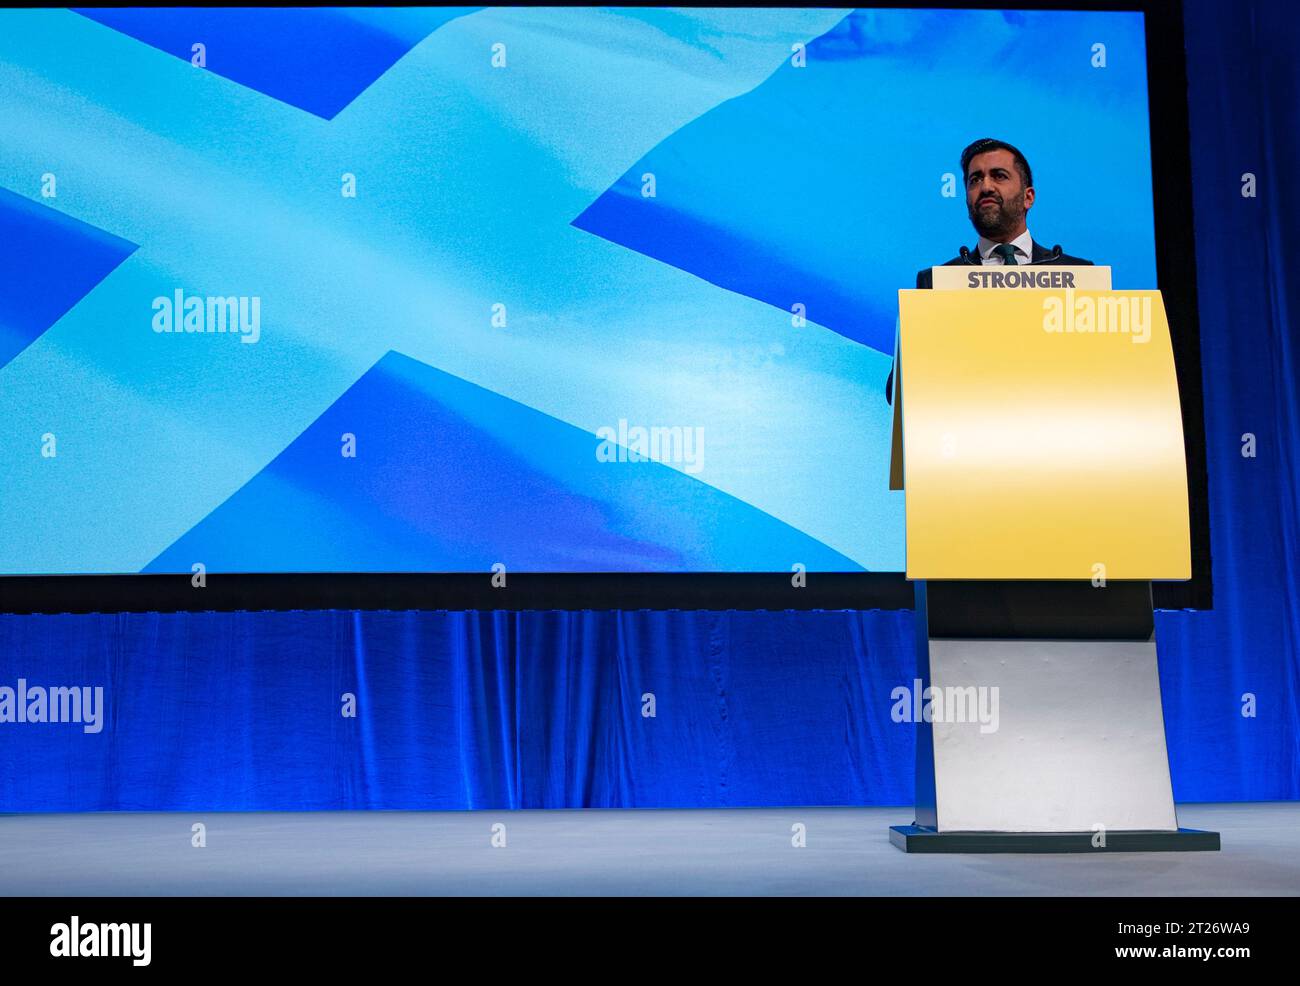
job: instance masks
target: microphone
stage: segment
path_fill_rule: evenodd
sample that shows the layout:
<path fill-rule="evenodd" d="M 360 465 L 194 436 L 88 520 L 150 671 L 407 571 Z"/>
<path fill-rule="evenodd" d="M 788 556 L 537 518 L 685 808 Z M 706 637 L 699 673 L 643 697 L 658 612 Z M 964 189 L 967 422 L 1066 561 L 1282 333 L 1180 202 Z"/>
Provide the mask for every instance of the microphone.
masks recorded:
<path fill-rule="evenodd" d="M 1048 257 L 1035 263 L 1044 264 L 1049 264 L 1059 259 L 1062 254 L 1062 246 L 1057 243 L 1052 249 Z"/>
<path fill-rule="evenodd" d="M 970 265 L 975 265 L 975 261 L 971 259 L 971 252 L 969 247 L 963 245 L 959 251 L 959 258 L 963 264 Z"/>

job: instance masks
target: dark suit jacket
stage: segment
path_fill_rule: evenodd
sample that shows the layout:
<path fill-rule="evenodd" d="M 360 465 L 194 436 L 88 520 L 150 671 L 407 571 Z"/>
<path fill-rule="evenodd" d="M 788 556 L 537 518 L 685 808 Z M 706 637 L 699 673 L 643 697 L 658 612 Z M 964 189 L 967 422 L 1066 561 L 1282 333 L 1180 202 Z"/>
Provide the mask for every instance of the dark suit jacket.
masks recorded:
<path fill-rule="evenodd" d="M 1094 262 L 1064 254 L 1050 260 L 1052 251 L 1036 242 L 1032 242 L 1032 264 L 1040 265 L 1092 266 Z M 928 267 L 918 272 L 916 280 L 916 289 L 932 289 L 932 271 Z M 970 255 L 975 265 L 980 265 L 978 245 L 971 247 Z M 960 257 L 954 257 L 941 266 L 958 266 L 965 263 Z"/>
<path fill-rule="evenodd" d="M 1035 241 L 1032 245 L 1032 261 L 1033 265 L 1056 266 L 1093 266 L 1092 261 L 1064 254 L 1052 258 L 1052 250 L 1043 247 Z M 933 289 L 933 277 L 931 268 L 926 268 L 918 272 L 916 282 L 916 289 Z M 892 366 L 885 387 L 887 402 L 892 403 L 892 387 L 893 371 Z M 980 266 L 978 245 L 971 248 L 970 255 L 975 266 Z M 959 266 L 966 263 L 958 256 L 947 261 L 941 266 Z"/>

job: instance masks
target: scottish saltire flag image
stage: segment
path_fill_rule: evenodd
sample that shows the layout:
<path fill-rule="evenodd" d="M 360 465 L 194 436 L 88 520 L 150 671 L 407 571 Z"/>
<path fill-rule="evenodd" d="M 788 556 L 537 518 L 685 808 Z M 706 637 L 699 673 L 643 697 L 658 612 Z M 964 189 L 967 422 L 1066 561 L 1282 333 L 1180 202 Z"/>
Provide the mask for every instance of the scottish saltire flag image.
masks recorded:
<path fill-rule="evenodd" d="M 1143 15 L 1132 12 L 613 8 L 115 9 L 0 10 L 0 574 L 237 572 L 599 572 L 899 571 L 904 565 L 902 494 L 888 489 L 892 409 L 884 394 L 893 359 L 898 290 L 970 241 L 957 154 L 971 140 L 991 133 L 1015 142 L 1035 163 L 1034 228 L 1112 266 L 1117 289 L 1156 283 Z M 1104 38 L 1103 66 L 1072 55 Z M 1085 170 L 1074 156 L 1080 132 L 1092 148 Z M 965 97 L 1013 88 L 1011 102 Z"/>

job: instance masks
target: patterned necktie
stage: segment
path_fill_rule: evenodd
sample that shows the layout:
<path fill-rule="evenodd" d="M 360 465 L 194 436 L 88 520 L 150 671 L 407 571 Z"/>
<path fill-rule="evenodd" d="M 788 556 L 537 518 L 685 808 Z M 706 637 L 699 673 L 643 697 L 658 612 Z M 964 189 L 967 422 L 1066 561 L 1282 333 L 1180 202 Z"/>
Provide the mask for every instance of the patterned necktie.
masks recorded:
<path fill-rule="evenodd" d="M 991 252 L 1003 258 L 1004 265 L 1013 266 L 1018 265 L 1015 254 L 1015 249 L 1013 245 L 1004 243 L 996 245 Z"/>

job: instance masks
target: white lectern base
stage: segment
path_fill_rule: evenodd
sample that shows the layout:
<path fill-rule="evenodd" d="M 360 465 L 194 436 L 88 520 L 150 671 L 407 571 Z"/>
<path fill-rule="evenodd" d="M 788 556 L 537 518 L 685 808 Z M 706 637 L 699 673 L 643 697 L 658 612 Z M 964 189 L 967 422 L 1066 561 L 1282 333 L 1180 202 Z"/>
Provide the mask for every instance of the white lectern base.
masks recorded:
<path fill-rule="evenodd" d="M 909 852 L 1040 852 L 1218 850 L 1218 834 L 1180 829 L 1176 817 L 1166 745 L 1149 583 L 1112 583 L 1105 588 L 1078 582 L 918 582 L 915 632 L 917 671 L 910 714 L 917 727 L 916 811 L 913 825 L 891 828 L 890 841 Z"/>

